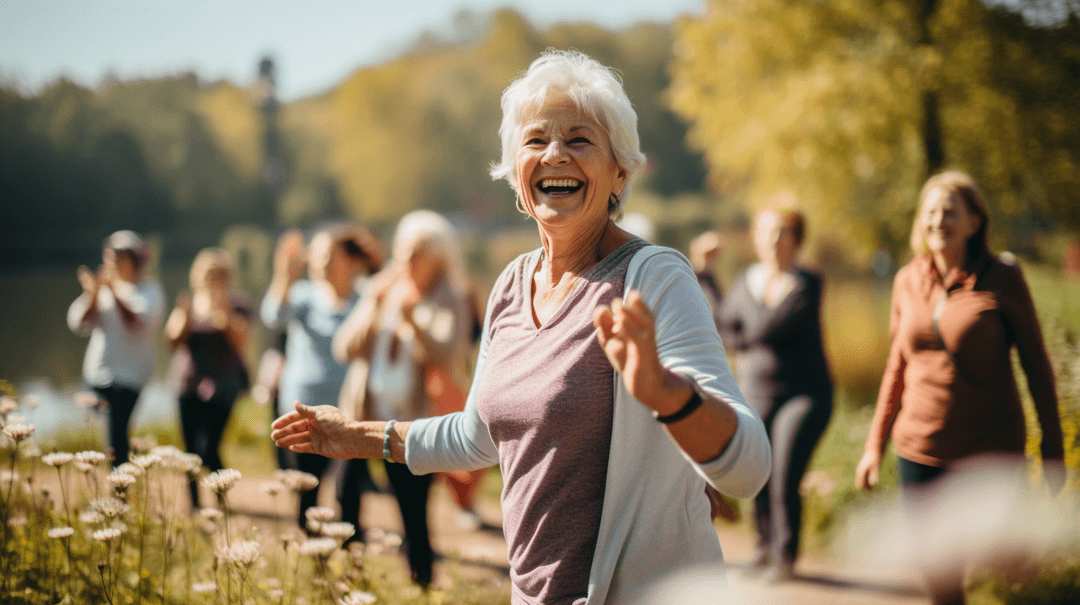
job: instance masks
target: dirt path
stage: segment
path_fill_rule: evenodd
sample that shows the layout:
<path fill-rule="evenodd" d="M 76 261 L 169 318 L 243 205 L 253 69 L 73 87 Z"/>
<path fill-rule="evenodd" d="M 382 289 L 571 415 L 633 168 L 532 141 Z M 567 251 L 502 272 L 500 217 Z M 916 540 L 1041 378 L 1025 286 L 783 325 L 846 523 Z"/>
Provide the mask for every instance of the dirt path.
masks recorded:
<path fill-rule="evenodd" d="M 744 529 L 724 525 L 718 531 L 727 561 L 732 565 L 727 579 L 731 591 L 744 597 L 746 602 L 809 605 L 927 605 L 929 601 L 919 588 L 916 575 L 912 570 L 876 569 L 863 562 L 840 562 L 819 554 L 808 554 L 798 562 L 796 582 L 767 586 L 744 579 L 741 573 L 742 564 L 751 557 L 754 538 Z M 501 514 L 497 502 L 481 498 L 477 504 L 477 511 L 485 526 L 477 530 L 462 529 L 455 521 L 456 509 L 444 485 L 436 483 L 430 505 L 433 548 L 443 557 L 436 567 L 436 584 L 450 581 L 446 563 L 452 560 L 460 575 L 471 580 L 496 583 L 508 583 L 507 547 L 501 533 Z M 288 510 L 275 511 L 272 500 L 263 495 L 259 487 L 266 479 L 245 477 L 230 493 L 230 505 L 239 513 L 262 517 L 281 515 L 288 520 L 296 517 L 296 505 L 292 504 Z M 384 493 L 363 495 L 362 523 L 365 528 L 378 528 L 401 534 L 402 528 L 394 497 Z M 320 493 L 320 504 L 333 507 L 333 495 L 325 490 Z"/>

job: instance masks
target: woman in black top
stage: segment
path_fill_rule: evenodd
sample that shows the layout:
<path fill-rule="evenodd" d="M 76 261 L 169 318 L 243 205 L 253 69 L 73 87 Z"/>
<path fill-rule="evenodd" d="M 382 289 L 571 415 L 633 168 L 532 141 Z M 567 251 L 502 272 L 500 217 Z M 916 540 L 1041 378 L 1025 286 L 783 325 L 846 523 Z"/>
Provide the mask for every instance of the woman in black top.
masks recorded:
<path fill-rule="evenodd" d="M 724 344 L 738 352 L 736 371 L 743 394 L 764 422 L 773 448 L 773 469 L 768 483 L 755 499 L 755 518 L 759 536 L 758 550 L 749 570 L 771 581 L 791 580 L 798 550 L 802 505 L 798 489 L 814 449 L 824 432 L 832 413 L 832 384 L 825 355 L 820 320 L 822 277 L 794 265 L 796 255 L 804 238 L 805 220 L 798 211 L 765 209 L 756 218 L 753 241 L 760 260 L 737 279 L 723 300 L 719 321 Z"/>
<path fill-rule="evenodd" d="M 171 373 L 178 395 L 181 426 L 187 451 L 198 454 L 207 468 L 213 471 L 222 469 L 219 447 L 224 429 L 235 401 L 249 385 L 249 376 L 243 356 L 251 313 L 250 302 L 244 294 L 231 291 L 232 262 L 226 250 L 209 248 L 200 251 L 193 262 L 190 274 L 191 293 L 182 292 L 165 326 L 165 333 L 171 347 L 175 351 Z M 197 483 L 193 480 L 190 486 L 193 509 L 199 505 Z"/>

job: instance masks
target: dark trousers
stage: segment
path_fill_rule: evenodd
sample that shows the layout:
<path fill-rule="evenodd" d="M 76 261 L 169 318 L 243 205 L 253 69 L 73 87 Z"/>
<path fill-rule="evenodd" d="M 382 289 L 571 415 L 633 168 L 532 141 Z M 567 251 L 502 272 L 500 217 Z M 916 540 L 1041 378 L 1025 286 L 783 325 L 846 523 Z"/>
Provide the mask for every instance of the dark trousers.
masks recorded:
<path fill-rule="evenodd" d="M 764 562 L 792 564 L 796 560 L 799 547 L 802 517 L 802 503 L 799 488 L 814 450 L 826 429 L 832 413 L 831 392 L 819 396 L 801 395 L 771 399 L 762 406 L 755 406 L 762 418 L 772 446 L 772 468 L 769 481 L 755 498 L 755 520 L 759 536 L 758 559 Z"/>
<path fill-rule="evenodd" d="M 294 454 L 297 469 L 314 475 L 320 479 L 320 483 L 324 481 L 332 460 L 328 458 L 314 454 Z M 298 523 L 301 528 L 306 528 L 306 511 L 318 504 L 318 487 L 302 494 L 300 498 L 300 507 L 298 517 Z"/>
<path fill-rule="evenodd" d="M 902 500 L 913 534 L 914 540 L 918 541 L 920 528 L 925 527 L 920 518 L 924 511 L 920 511 L 922 496 L 934 486 L 935 482 L 949 472 L 944 468 L 921 464 L 898 456 L 897 458 Z M 933 605 L 963 605 L 965 601 L 963 582 L 964 569 L 962 563 L 951 569 L 936 568 L 923 570 Z"/>
<path fill-rule="evenodd" d="M 235 402 L 233 397 L 213 397 L 208 401 L 202 401 L 196 394 L 187 394 L 179 397 L 179 412 L 182 431 L 187 452 L 199 455 L 202 459 L 203 465 L 211 471 L 222 470 L 223 464 L 220 455 L 220 442 L 232 408 Z M 199 506 L 197 481 L 191 481 L 190 486 L 192 508 Z"/>
<path fill-rule="evenodd" d="M 413 475 L 405 464 L 387 463 L 386 468 L 388 478 L 398 503 L 405 531 L 404 543 L 412 575 L 414 581 L 422 586 L 428 586 L 432 578 L 432 570 L 434 555 L 429 539 L 427 512 L 428 495 L 432 480 L 432 475 Z"/>
<path fill-rule="evenodd" d="M 105 387 L 93 387 L 96 394 L 107 403 L 108 427 L 108 445 L 112 452 L 114 466 L 128 461 L 130 450 L 128 431 L 131 419 L 140 391 L 129 387 L 113 385 Z"/>
<path fill-rule="evenodd" d="M 353 459 L 345 462 L 343 471 L 337 487 L 338 500 L 341 508 L 341 520 L 353 524 L 356 528 L 356 533 L 346 543 L 362 539 L 363 530 L 360 522 L 361 494 L 365 485 L 371 481 L 366 459 Z"/>

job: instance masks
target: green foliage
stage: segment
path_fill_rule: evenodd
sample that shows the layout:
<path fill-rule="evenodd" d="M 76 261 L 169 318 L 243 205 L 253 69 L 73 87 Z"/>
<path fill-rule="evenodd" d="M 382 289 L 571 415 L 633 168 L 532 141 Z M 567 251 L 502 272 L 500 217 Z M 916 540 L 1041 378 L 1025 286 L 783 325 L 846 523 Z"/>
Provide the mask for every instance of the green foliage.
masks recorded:
<path fill-rule="evenodd" d="M 1080 118 L 1080 22 L 1074 19 L 1054 30 L 1026 27 L 1019 16 L 990 10 L 976 0 L 940 0 L 928 21 L 918 10 L 920 3 L 889 1 L 794 2 L 790 0 L 756 0 L 748 2 L 711 2 L 705 18 L 682 21 L 677 28 L 670 103 L 691 124 L 690 143 L 706 152 L 714 182 L 724 191 L 748 198 L 755 207 L 781 191 L 791 191 L 800 199 L 816 225 L 825 225 L 863 263 L 876 247 L 903 248 L 919 188 L 926 177 L 928 140 L 924 131 L 924 101 L 929 92 L 937 98 L 946 166 L 970 171 L 988 194 L 995 229 L 1013 243 L 1037 225 L 1079 230 Z"/>
<path fill-rule="evenodd" d="M 501 10 L 452 42 L 441 42 L 432 34 L 400 57 L 358 70 L 327 92 L 281 106 L 272 119 L 280 134 L 285 174 L 280 191 L 263 185 L 266 123 L 254 91 L 226 82 L 206 83 L 190 73 L 150 80 L 110 81 L 91 91 L 62 80 L 32 97 L 0 89 L 0 255 L 6 264 L 85 261 L 109 231 L 125 227 L 160 234 L 167 260 L 186 259 L 235 223 L 309 226 L 349 216 L 384 227 L 417 206 L 483 218 L 486 224 L 520 222 L 506 183 L 493 183 L 486 170 L 499 153 L 500 92 L 546 47 L 577 48 L 620 70 L 639 115 L 643 148 L 653 163 L 642 184 L 665 195 L 702 189 L 705 171 L 702 157 L 684 144 L 686 129 L 663 102 L 672 37 L 671 26 L 643 24 L 618 33 L 582 24 L 561 24 L 540 32 L 511 10 Z"/>

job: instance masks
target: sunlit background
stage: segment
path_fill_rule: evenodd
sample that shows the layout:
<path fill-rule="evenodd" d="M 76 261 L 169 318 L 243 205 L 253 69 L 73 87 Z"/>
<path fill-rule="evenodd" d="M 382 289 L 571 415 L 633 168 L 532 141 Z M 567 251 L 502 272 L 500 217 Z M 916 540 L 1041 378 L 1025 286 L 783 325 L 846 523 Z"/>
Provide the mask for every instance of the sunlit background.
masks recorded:
<path fill-rule="evenodd" d="M 334 220 L 355 219 L 387 238 L 403 213 L 424 206 L 446 214 L 460 231 L 473 277 L 483 290 L 512 257 L 539 244 L 534 227 L 515 211 L 512 191 L 486 173 L 498 153 L 499 94 L 546 47 L 579 49 L 620 70 L 636 110 L 648 166 L 627 208 L 652 220 L 656 241 L 685 251 L 692 236 L 715 227 L 728 235 L 728 246 L 715 271 L 724 285 L 753 259 L 746 232 L 755 208 L 779 193 L 794 196 L 810 219 L 804 263 L 827 273 L 824 326 L 844 420 L 827 436 L 810 477 L 829 488 L 811 492 L 809 531 L 827 531 L 840 516 L 835 510 L 855 499 L 849 478 L 887 353 L 889 288 L 894 271 L 911 257 L 906 245 L 919 187 L 929 174 L 948 167 L 969 171 L 983 188 L 991 208 L 991 247 L 1020 255 L 1059 372 L 1069 463 L 1075 468 L 1080 366 L 1075 338 L 1080 312 L 1080 0 L 832 0 L 828 2 L 656 0 L 397 0 L 386 2 L 0 0 L 0 376 L 42 403 L 27 414 L 44 436 L 99 420 L 72 407 L 86 342 L 70 333 L 63 321 L 67 307 L 80 291 L 74 268 L 99 264 L 102 240 L 118 228 L 143 232 L 154 248 L 153 274 L 164 282 L 170 304 L 185 285 L 191 259 L 204 246 L 223 245 L 239 258 L 239 286 L 258 301 L 269 280 L 272 243 L 289 226 L 308 230 Z M 141 426 L 168 426 L 175 406 L 169 388 L 159 383 L 146 390 L 139 414 Z M 246 411 L 248 427 L 233 430 L 256 440 L 266 411 Z M 258 333 L 247 354 L 253 364 L 266 344 Z M 162 379 L 169 358 L 161 345 L 157 367 Z"/>

